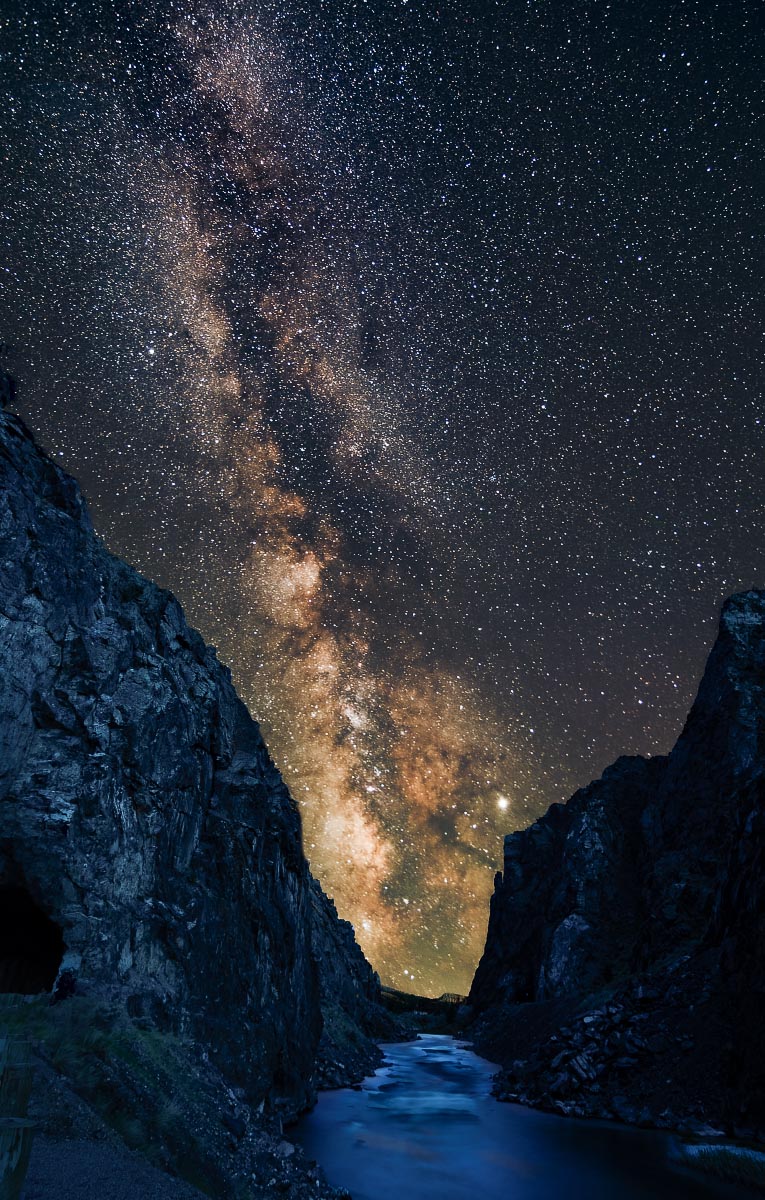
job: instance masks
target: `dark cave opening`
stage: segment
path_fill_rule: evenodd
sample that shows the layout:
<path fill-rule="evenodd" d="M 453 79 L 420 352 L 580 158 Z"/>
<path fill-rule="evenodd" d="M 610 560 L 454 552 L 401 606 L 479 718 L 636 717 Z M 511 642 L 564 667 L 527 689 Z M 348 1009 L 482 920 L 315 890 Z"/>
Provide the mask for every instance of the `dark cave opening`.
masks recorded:
<path fill-rule="evenodd" d="M 0 993 L 33 994 L 52 990 L 64 954 L 65 946 L 61 929 L 42 911 L 23 887 L 3 885 L 0 889 Z"/>

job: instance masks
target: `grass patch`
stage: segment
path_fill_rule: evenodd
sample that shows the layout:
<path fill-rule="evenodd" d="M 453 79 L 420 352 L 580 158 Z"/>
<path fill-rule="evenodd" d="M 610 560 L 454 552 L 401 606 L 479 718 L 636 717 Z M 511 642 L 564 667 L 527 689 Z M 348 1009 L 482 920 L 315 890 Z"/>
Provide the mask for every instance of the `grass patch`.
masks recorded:
<path fill-rule="evenodd" d="M 157 1167 L 170 1168 L 200 1190 L 210 1195 L 221 1194 L 223 1180 L 216 1162 L 217 1141 L 224 1137 L 215 1090 L 195 1056 L 193 1044 L 130 1019 L 124 1010 L 86 997 L 74 996 L 52 1006 L 46 996 L 32 999 L 4 998 L 0 1005 L 0 1035 L 29 1044 L 36 1054 L 63 1076 L 71 1088 L 132 1148 L 138 1150 Z"/>

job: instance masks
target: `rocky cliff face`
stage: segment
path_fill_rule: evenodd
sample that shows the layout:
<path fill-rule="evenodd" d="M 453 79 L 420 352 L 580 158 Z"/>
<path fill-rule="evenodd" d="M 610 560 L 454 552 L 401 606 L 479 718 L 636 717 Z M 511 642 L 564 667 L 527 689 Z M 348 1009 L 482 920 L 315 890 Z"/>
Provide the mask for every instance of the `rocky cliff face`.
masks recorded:
<path fill-rule="evenodd" d="M 106 551 L 95 535 L 77 485 L 39 450 L 19 419 L 2 412 L 0 426 L 0 989 L 29 992 L 53 986 L 112 1000 L 134 1017 L 199 1041 L 228 1082 L 251 1101 L 279 1099 L 293 1110 L 311 1097 L 314 1058 L 322 1027 L 319 990 L 373 993 L 373 976 L 351 934 L 321 901 L 321 928 L 315 928 L 317 895 L 303 856 L 299 814 L 250 716 L 234 691 L 229 672 L 186 622 L 178 602 Z M 332 981 L 321 983 L 316 959 L 327 959 Z"/>
<path fill-rule="evenodd" d="M 643 854 L 641 820 L 645 807 L 667 764 L 665 759 L 622 758 L 604 773 L 603 778 L 577 793 L 566 805 L 555 805 L 529 829 L 507 836 L 504 847 L 504 873 L 497 875 L 486 947 L 472 986 L 470 1002 L 481 1008 L 496 1002 L 498 996 L 515 1001 L 543 1000 L 597 988 L 629 969 L 646 908 L 640 880 Z"/>
<path fill-rule="evenodd" d="M 506 838 L 503 874 L 497 876 L 485 951 L 472 986 L 470 1002 L 481 1016 L 479 1036 L 505 1060 L 504 1093 L 570 1110 L 642 1117 L 655 1123 L 701 1119 L 758 1129 L 765 1126 L 765 1064 L 758 1012 L 765 996 L 765 959 L 763 955 L 765 715 L 765 592 L 749 592 L 729 599 L 722 612 L 719 634 L 686 726 L 668 758 L 622 759 L 563 806 L 556 805 L 532 827 Z"/>
<path fill-rule="evenodd" d="M 380 980 L 364 956 L 356 941 L 352 924 L 339 918 L 333 901 L 326 896 L 318 883 L 313 880 L 312 895 L 313 911 L 312 934 L 314 953 L 319 970 L 321 1003 L 324 1022 L 317 1058 L 317 1084 L 326 1088 L 349 1082 L 358 1082 L 380 1065 L 383 1057 L 375 1040 L 394 1040 L 398 1035 L 394 1020 L 383 1006 Z"/>

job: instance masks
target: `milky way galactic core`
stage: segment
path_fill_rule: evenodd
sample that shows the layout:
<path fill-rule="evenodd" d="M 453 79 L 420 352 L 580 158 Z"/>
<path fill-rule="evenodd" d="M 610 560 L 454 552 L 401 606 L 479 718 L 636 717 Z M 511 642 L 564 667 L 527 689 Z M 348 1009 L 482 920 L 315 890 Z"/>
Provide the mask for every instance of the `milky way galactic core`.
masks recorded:
<path fill-rule="evenodd" d="M 58 460 L 81 480 L 107 545 L 179 596 L 189 616 L 228 664 L 302 810 L 306 855 L 385 981 L 417 992 L 465 991 L 481 951 L 502 837 L 597 775 L 618 753 L 662 753 L 673 741 L 692 697 L 725 593 L 763 583 L 763 415 L 757 384 L 762 350 L 760 72 L 764 13 L 760 3 L 590 4 L 384 0 L 98 3 L 5 5 L 0 42 L 5 129 L 0 262 L 0 338 L 13 344 L 21 413 Z"/>

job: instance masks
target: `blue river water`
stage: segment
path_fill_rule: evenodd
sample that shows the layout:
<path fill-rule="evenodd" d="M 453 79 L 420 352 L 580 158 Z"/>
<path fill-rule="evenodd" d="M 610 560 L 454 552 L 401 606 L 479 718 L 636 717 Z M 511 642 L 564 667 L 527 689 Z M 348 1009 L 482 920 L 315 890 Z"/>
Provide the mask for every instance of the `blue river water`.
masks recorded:
<path fill-rule="evenodd" d="M 490 1095 L 490 1078 L 497 1068 L 451 1037 L 425 1034 L 415 1042 L 383 1046 L 387 1063 L 358 1090 L 347 1089 L 321 1093 L 317 1106 L 292 1129 L 289 1136 L 321 1164 L 331 1184 L 349 1189 L 355 1200 L 706 1200 L 752 1196 L 749 1192 L 690 1175 L 671 1163 L 671 1137 L 662 1133 L 630 1129 L 613 1124 L 570 1120 L 494 1100 Z"/>

